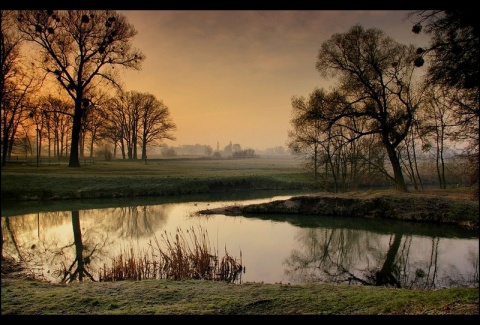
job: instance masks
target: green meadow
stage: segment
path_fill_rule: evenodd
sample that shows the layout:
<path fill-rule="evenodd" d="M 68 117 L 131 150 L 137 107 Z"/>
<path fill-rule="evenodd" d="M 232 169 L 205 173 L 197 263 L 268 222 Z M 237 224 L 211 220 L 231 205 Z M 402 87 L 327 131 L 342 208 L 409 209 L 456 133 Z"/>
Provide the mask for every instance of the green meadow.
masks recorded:
<path fill-rule="evenodd" d="M 314 188 L 315 184 L 309 174 L 303 170 L 299 161 L 294 159 L 253 158 L 255 159 L 226 159 L 222 160 L 204 159 L 172 159 L 132 160 L 90 161 L 77 168 L 71 168 L 63 164 L 40 164 L 37 168 L 36 164 L 8 164 L 2 168 L 1 178 L 2 186 L 1 190 L 2 200 L 74 199 L 162 196 L 185 194 L 207 193 L 217 191 L 242 190 L 264 190 L 305 189 Z"/>

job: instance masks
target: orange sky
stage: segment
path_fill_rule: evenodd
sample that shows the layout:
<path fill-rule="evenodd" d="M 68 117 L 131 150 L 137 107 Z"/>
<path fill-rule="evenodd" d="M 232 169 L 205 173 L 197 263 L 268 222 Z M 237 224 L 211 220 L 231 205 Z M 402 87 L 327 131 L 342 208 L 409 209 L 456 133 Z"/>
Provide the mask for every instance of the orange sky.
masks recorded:
<path fill-rule="evenodd" d="M 176 10 L 172 11 L 164 10 L 128 10 L 122 12 L 139 33 L 133 40 L 133 46 L 141 50 L 146 56 L 141 71 L 127 71 L 123 77 L 127 90 L 151 93 L 168 106 L 173 120 L 177 124 L 176 141 L 165 141 L 168 146 L 191 144 L 210 145 L 215 150 L 218 142 L 221 150 L 230 142 L 240 144 L 243 149 L 251 148 L 257 150 L 286 145 L 290 126 L 292 96 L 307 96 L 317 87 L 329 88 L 329 81 L 321 78 L 315 67 L 317 53 L 322 42 L 327 40 L 335 33 L 345 33 L 357 22 L 366 28 L 377 27 L 400 43 L 421 46 L 428 45 L 428 38 L 411 33 L 412 23 L 405 18 L 410 11 L 390 10 L 345 11 L 317 10 L 226 10 Z"/>

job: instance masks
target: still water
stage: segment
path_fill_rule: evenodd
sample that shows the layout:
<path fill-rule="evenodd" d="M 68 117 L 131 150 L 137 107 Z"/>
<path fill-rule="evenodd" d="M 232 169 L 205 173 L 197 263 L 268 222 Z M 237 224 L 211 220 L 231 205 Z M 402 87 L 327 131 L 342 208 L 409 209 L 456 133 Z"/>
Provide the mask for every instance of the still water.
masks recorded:
<path fill-rule="evenodd" d="M 234 283 L 256 282 L 294 284 L 317 282 L 359 285 L 377 285 L 424 289 L 437 289 L 453 287 L 479 287 L 479 245 L 478 232 L 465 230 L 454 227 L 396 221 L 292 215 L 250 215 L 246 216 L 198 215 L 199 210 L 234 205 L 241 205 L 287 199 L 294 195 L 308 193 L 263 191 L 256 193 L 241 192 L 142 199 L 89 200 L 41 204 L 26 203 L 2 204 L 3 255 L 26 261 L 35 276 L 54 282 L 61 282 L 63 270 L 73 269 L 79 241 L 83 247 L 82 255 L 87 262 L 86 270 L 95 280 L 101 267 L 111 264 L 112 258 L 129 253 L 140 256 L 151 250 L 154 245 L 163 245 L 159 239 L 166 235 L 174 237 L 177 232 L 205 234 L 212 251 L 220 257 L 227 254 L 239 260 L 245 269 Z"/>

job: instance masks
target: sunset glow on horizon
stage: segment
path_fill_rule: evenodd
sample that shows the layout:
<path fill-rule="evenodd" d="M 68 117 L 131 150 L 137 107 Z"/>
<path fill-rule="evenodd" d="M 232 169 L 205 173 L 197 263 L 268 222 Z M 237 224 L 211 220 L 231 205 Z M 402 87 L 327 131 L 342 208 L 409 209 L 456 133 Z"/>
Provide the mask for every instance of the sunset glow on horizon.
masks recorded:
<path fill-rule="evenodd" d="M 279 146 L 286 146 L 291 116 L 291 97 L 296 96 L 307 96 L 316 88 L 329 88 L 333 82 L 323 79 L 315 68 L 318 48 L 335 33 L 346 33 L 355 23 L 367 28 L 378 28 L 398 42 L 406 45 L 427 46 L 428 38 L 411 32 L 413 23 L 406 18 L 410 11 L 389 10 L 385 11 L 275 10 L 201 10 L 171 11 L 165 10 L 149 11 L 130 10 L 121 11 L 138 32 L 132 44 L 147 56 L 140 71 L 126 71 L 123 78 L 127 90 L 153 94 L 168 107 L 177 129 L 174 133 L 176 141 L 166 141 L 165 145 L 174 146 L 200 144 L 222 149 L 231 142 L 240 145 L 244 149 L 262 150 Z"/>

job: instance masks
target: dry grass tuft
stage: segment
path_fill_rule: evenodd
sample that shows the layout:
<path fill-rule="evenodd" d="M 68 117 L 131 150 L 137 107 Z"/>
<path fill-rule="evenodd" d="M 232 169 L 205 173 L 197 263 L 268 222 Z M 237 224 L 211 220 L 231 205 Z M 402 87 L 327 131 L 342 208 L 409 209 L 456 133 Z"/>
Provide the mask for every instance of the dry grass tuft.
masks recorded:
<path fill-rule="evenodd" d="M 165 231 L 161 236 L 160 242 L 155 235 L 154 242 L 150 241 L 149 250 L 138 255 L 134 252 L 133 248 L 126 250 L 118 256 L 113 258 L 111 266 L 104 265 L 99 272 L 99 281 L 110 281 L 156 279 L 170 279 L 174 280 L 199 279 L 218 281 L 225 281 L 230 283 L 241 282 L 241 274 L 244 269 L 242 265 L 241 251 L 239 260 L 229 255 L 226 248 L 224 257 L 219 260 L 218 251 L 214 252 L 211 247 L 207 231 L 199 226 L 198 232 L 192 227 L 185 232 L 178 227 L 174 237 Z"/>

